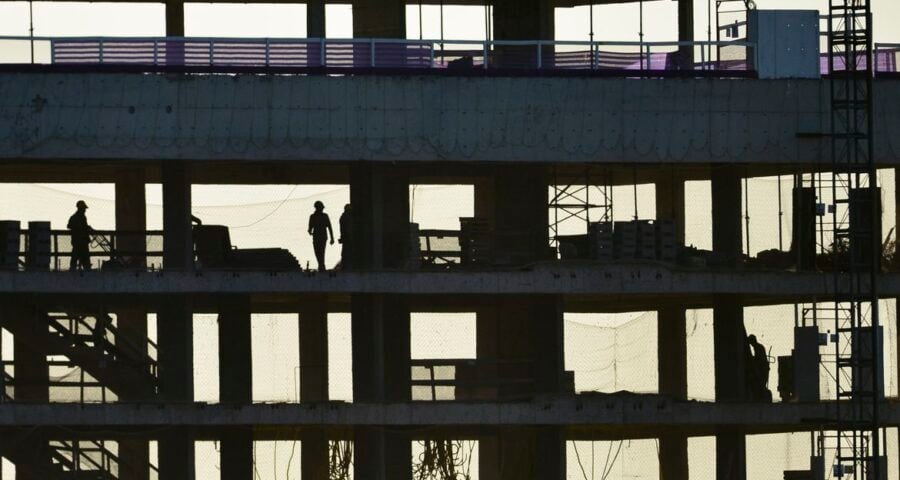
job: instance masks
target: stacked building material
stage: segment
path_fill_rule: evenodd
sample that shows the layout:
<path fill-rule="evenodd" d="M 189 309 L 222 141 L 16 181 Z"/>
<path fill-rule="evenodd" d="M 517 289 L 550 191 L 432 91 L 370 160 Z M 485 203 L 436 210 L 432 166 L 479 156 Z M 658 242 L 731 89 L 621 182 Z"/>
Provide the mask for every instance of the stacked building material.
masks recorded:
<path fill-rule="evenodd" d="M 29 270 L 49 270 L 51 258 L 51 222 L 34 221 L 28 223 L 27 250 L 26 265 Z"/>
<path fill-rule="evenodd" d="M 470 217 L 460 217 L 460 237 L 459 241 L 461 250 L 461 264 L 482 264 L 489 263 L 491 256 L 491 229 L 488 220 L 484 218 Z"/>
<path fill-rule="evenodd" d="M 0 270 L 17 270 L 18 256 L 20 248 L 20 222 L 16 221 L 0 221 Z"/>

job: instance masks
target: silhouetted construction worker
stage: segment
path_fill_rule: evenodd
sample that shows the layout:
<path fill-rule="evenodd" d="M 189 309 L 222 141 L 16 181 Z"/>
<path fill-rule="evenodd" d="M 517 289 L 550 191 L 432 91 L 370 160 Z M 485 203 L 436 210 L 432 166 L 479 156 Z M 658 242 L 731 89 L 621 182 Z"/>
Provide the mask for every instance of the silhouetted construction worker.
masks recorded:
<path fill-rule="evenodd" d="M 341 266 L 344 270 L 350 268 L 352 260 L 351 259 L 353 242 L 352 219 L 352 213 L 351 204 L 346 204 L 343 212 L 339 220 L 340 237 L 338 242 L 342 244 L 341 259 Z"/>
<path fill-rule="evenodd" d="M 80 200 L 76 204 L 77 211 L 72 215 L 68 221 L 67 227 L 70 231 L 72 247 L 70 265 L 70 270 L 75 270 L 79 269 L 88 270 L 92 270 L 89 252 L 90 236 L 93 230 L 88 223 L 86 217 L 86 210 L 88 207 L 84 201 Z"/>
<path fill-rule="evenodd" d="M 308 231 L 313 238 L 313 243 L 316 259 L 318 263 L 318 270 L 323 273 L 326 269 L 325 264 L 325 254 L 326 242 L 330 236 L 330 243 L 334 244 L 333 232 L 331 223 L 328 215 L 324 213 L 324 204 L 319 200 L 314 203 L 315 212 L 310 217 Z"/>
<path fill-rule="evenodd" d="M 755 335 L 748 335 L 747 340 L 751 351 L 749 358 L 747 381 L 750 395 L 752 400 L 771 402 L 771 393 L 767 387 L 770 369 L 767 353 L 764 346 L 759 343 Z"/>

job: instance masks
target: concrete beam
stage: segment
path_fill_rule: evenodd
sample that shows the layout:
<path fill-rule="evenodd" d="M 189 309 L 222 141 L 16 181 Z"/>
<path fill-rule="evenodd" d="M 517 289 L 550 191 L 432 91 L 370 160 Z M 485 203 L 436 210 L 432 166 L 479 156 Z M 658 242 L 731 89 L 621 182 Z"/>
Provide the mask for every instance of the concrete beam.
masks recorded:
<path fill-rule="evenodd" d="M 679 296 L 688 304 L 709 305 L 708 296 L 715 294 L 738 294 L 757 304 L 786 303 L 834 294 L 834 277 L 831 273 L 762 271 L 690 270 L 673 269 L 660 264 L 588 265 L 580 266 L 566 262 L 537 264 L 525 270 L 426 272 L 421 271 L 399 272 L 380 271 L 363 273 L 343 272 L 326 275 L 311 275 L 301 272 L 248 272 L 204 271 L 200 273 L 176 272 L 89 272 L 71 276 L 66 272 L 0 272 L 0 293 L 12 296 L 30 294 L 74 296 L 105 295 L 137 295 L 148 296 L 178 294 L 202 295 L 251 294 L 289 303 L 289 295 L 306 294 L 354 294 L 450 295 L 541 294 L 566 295 L 567 301 L 590 300 L 591 296 L 603 297 L 618 302 L 639 299 L 650 307 L 669 303 L 669 296 Z M 900 296 L 900 273 L 884 273 L 878 277 L 879 291 L 884 298 Z M 848 287 L 847 279 L 839 279 L 839 288 Z M 143 297 L 132 297 L 136 304 L 143 303 Z"/>
<path fill-rule="evenodd" d="M 723 425 L 742 426 L 748 433 L 810 431 L 829 425 L 835 417 L 835 402 L 766 404 L 739 402 L 718 403 L 697 401 L 679 402 L 662 396 L 624 393 L 620 394 L 589 394 L 540 398 L 530 402 L 439 402 L 355 403 L 265 404 L 243 405 L 174 403 L 166 404 L 6 404 L 0 411 L 0 427 L 41 426 L 128 428 L 182 425 L 196 429 L 250 425 L 260 428 L 275 427 L 293 428 L 315 426 L 333 428 L 359 426 L 397 426 L 482 427 L 560 425 L 570 429 L 567 437 L 588 438 L 578 431 L 616 433 L 622 438 L 628 438 L 627 432 L 641 432 L 646 437 L 657 437 L 661 429 L 682 428 L 690 435 L 710 435 Z M 890 399 L 879 407 L 885 427 L 900 427 L 900 404 Z M 161 430 L 154 428 L 152 433 L 156 435 Z"/>
<path fill-rule="evenodd" d="M 689 79 L 649 80 L 574 77 L 498 78 L 427 76 L 287 76 L 237 75 L 183 76 L 100 73 L 6 73 L 0 77 L 0 91 L 19 92 L 0 108 L 0 132 L 25 132 L 29 135 L 0 135 L 0 159 L 95 161 L 174 160 L 289 162 L 298 164 L 347 163 L 359 160 L 400 164 L 495 162 L 519 165 L 525 163 L 585 164 L 677 164 L 722 163 L 772 165 L 816 165 L 830 154 L 827 138 L 797 134 L 823 132 L 830 116 L 827 80 L 763 80 Z M 900 166 L 900 148 L 890 140 L 900 121 L 900 81 L 875 81 L 876 158 L 880 166 Z M 229 121 L 236 116 L 253 119 L 253 129 Z M 154 91 L 148 104 L 135 106 L 133 99 Z M 40 110 L 33 107 L 34 98 L 48 99 Z M 407 99 L 402 105 L 384 101 L 388 98 Z M 541 99 L 539 108 L 521 98 Z M 622 119 L 627 117 L 634 128 L 622 128 Z M 148 151 L 143 139 L 154 143 Z M 69 105 L 80 105 L 73 115 Z M 77 142 L 69 132 L 79 132 Z M 204 115 L 213 110 L 223 115 Z M 97 119 L 85 124 L 81 118 Z M 361 129 L 358 125 L 379 126 Z"/>

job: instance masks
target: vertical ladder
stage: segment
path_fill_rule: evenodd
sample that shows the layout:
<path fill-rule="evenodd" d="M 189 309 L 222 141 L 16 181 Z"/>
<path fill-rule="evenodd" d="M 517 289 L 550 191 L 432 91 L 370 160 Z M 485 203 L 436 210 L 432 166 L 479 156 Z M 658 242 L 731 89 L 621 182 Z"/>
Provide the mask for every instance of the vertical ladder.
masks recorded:
<path fill-rule="evenodd" d="M 836 389 L 833 477 L 866 480 L 882 480 L 881 434 L 878 407 L 883 394 L 881 380 L 879 320 L 877 282 L 881 256 L 879 232 L 880 212 L 875 164 L 873 159 L 872 114 L 872 62 L 871 13 L 869 0 L 829 0 L 828 38 L 831 114 L 831 196 L 834 206 L 831 216 L 834 252 L 843 251 L 847 253 L 839 269 L 837 264 L 839 255 L 835 254 L 834 283 L 835 360 L 834 377 Z"/>

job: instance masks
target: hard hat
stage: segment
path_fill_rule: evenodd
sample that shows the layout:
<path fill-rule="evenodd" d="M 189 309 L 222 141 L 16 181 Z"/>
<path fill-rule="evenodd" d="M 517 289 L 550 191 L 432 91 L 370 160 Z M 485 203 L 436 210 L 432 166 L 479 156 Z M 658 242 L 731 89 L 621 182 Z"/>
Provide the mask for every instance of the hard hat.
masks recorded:
<path fill-rule="evenodd" d="M 84 201 L 83 200 L 79 200 L 76 204 L 76 207 L 79 208 L 87 209 L 88 207 Z"/>
<path fill-rule="evenodd" d="M 317 201 L 314 203 L 314 207 L 318 209 L 324 209 L 324 205 L 321 201 Z"/>

